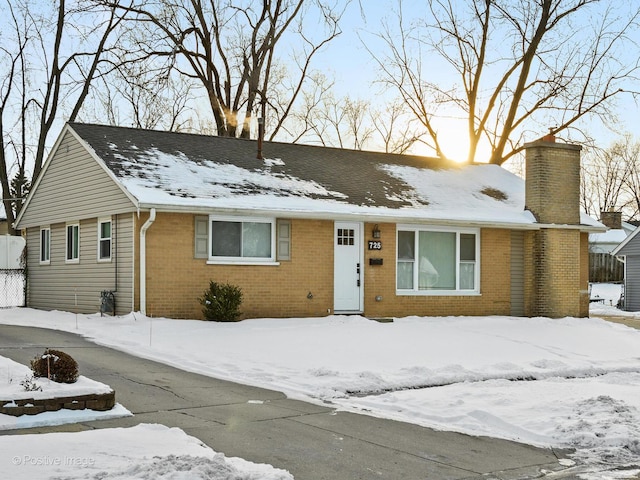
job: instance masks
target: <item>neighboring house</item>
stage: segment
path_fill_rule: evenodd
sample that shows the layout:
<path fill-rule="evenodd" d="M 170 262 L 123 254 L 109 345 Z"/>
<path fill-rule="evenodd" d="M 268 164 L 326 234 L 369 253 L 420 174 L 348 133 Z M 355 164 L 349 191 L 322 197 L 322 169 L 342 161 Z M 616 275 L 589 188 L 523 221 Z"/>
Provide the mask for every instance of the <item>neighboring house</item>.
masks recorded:
<path fill-rule="evenodd" d="M 640 227 L 636 227 L 636 229 L 628 236 L 612 251 L 612 255 L 620 257 L 624 263 L 624 300 L 621 306 L 627 311 L 640 311 L 640 237 L 638 233 L 640 231 Z"/>
<path fill-rule="evenodd" d="M 608 228 L 607 232 L 599 233 L 593 233 L 589 235 L 590 267 L 590 271 L 589 276 L 590 282 L 622 282 L 624 278 L 624 267 L 622 261 L 610 253 L 634 231 L 636 227 L 630 223 L 622 222 L 622 212 L 610 211 L 602 211 L 600 214 L 600 222 Z"/>
<path fill-rule="evenodd" d="M 300 317 L 344 313 L 377 317 L 419 315 L 541 315 L 555 317 L 588 315 L 588 234 L 606 230 L 601 224 L 579 212 L 580 147 L 545 139 L 527 144 L 527 186 L 523 180 L 496 165 L 460 165 L 436 159 L 249 140 L 72 123 L 64 127 L 17 220 L 15 225 L 27 233 L 29 280 L 28 305 L 35 308 L 98 312 L 102 291 L 114 291 L 117 314 L 140 310 L 148 315 L 176 318 L 202 318 L 199 298 L 212 280 L 242 287 L 244 317 Z"/>
<path fill-rule="evenodd" d="M 610 253 L 636 229 L 636 226 L 630 223 L 622 221 L 622 212 L 617 212 L 613 211 L 607 212 L 604 211 L 600 213 L 600 222 L 608 228 L 607 232 L 597 233 L 591 233 L 589 236 L 590 252 L 595 253 Z"/>

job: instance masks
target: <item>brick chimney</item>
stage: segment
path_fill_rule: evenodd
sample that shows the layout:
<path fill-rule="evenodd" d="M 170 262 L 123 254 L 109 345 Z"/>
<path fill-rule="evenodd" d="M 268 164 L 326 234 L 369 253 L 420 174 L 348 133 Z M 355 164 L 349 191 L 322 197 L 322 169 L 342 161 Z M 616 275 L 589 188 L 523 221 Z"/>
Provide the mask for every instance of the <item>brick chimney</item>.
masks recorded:
<path fill-rule="evenodd" d="M 582 147 L 578 145 L 556 143 L 554 136 L 550 134 L 537 141 L 525 144 L 526 156 L 526 189 L 525 208 L 532 212 L 539 223 L 552 224 L 569 224 L 576 225 L 580 223 L 580 152 Z"/>
<path fill-rule="evenodd" d="M 539 224 L 539 229 L 528 233 L 526 242 L 529 246 L 525 258 L 525 269 L 529 281 L 525 299 L 525 313 L 530 316 L 544 316 L 554 318 L 569 316 L 576 317 L 588 316 L 589 301 L 588 294 L 588 234 L 581 232 L 580 226 L 580 156 L 581 146 L 558 143 L 550 133 L 541 139 L 525 145 L 526 155 L 525 208 L 533 213 Z"/>
<path fill-rule="evenodd" d="M 614 211 L 600 211 L 600 220 L 604 225 L 610 229 L 622 229 L 622 212 Z"/>

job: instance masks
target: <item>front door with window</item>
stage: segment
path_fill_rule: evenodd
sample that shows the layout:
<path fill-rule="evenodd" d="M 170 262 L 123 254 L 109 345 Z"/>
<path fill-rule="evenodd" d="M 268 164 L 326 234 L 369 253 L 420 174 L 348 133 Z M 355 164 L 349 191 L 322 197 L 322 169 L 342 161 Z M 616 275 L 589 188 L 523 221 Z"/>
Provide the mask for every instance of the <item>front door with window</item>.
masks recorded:
<path fill-rule="evenodd" d="M 336 222 L 334 230 L 334 312 L 339 313 L 357 313 L 362 312 L 362 287 L 363 275 L 361 231 L 363 226 L 359 223 L 347 222 Z"/>

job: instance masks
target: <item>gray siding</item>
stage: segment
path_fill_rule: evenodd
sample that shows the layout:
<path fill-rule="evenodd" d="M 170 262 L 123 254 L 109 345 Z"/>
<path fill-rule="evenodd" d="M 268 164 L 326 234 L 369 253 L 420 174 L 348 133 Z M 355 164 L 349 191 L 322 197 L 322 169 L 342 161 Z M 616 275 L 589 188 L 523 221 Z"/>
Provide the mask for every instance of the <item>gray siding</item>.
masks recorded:
<path fill-rule="evenodd" d="M 630 311 L 640 311 L 640 256 L 626 256 L 625 281 L 625 310 Z"/>
<path fill-rule="evenodd" d="M 630 311 L 640 311 L 640 235 L 635 235 L 618 253 L 619 256 L 625 256 L 625 310 Z"/>
<path fill-rule="evenodd" d="M 46 166 L 46 174 L 42 176 L 20 222 L 20 228 L 33 227 L 115 214 L 135 211 L 136 207 L 109 175 L 71 133 L 67 132 L 62 139 L 59 146 Z"/>
<path fill-rule="evenodd" d="M 28 267 L 28 289 L 27 306 L 35 308 L 83 313 L 95 313 L 100 311 L 100 291 L 111 290 L 115 292 L 117 314 L 125 314 L 133 310 L 134 231 L 134 214 L 112 215 L 112 258 L 110 262 L 98 262 L 98 218 L 80 220 L 80 257 L 78 263 L 65 263 L 66 222 L 50 224 L 51 234 L 50 264 L 41 266 L 39 259 L 40 245 L 40 226 L 27 229 Z"/>
<path fill-rule="evenodd" d="M 511 301 L 511 315 L 516 316 L 524 316 L 525 311 L 524 308 L 524 281 L 525 277 L 524 272 L 524 232 L 512 231 L 511 234 L 511 256 L 510 254 L 511 264 L 510 270 L 511 276 L 511 291 L 510 295 Z"/>
<path fill-rule="evenodd" d="M 618 253 L 618 255 L 635 256 L 640 256 L 640 235 L 635 235 Z"/>

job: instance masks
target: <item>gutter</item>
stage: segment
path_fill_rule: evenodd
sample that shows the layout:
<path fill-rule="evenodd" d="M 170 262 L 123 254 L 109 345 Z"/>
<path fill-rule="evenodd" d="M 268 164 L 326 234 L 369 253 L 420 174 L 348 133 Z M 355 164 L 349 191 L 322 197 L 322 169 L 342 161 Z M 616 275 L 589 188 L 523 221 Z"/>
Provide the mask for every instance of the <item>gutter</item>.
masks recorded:
<path fill-rule="evenodd" d="M 163 212 L 172 213 L 200 213 L 204 215 L 208 215 L 214 212 L 227 215 L 247 215 L 249 211 L 251 216 L 267 216 L 279 218 L 326 220 L 333 221 L 360 221 L 372 223 L 421 224 L 427 224 L 445 226 L 487 228 L 502 228 L 514 230 L 527 230 L 531 231 L 550 228 L 568 230 L 579 230 L 586 233 L 602 233 L 608 229 L 603 226 L 587 225 L 583 224 L 571 225 L 562 224 L 520 223 L 501 221 L 461 219 L 455 220 L 433 217 L 404 216 L 400 214 L 385 214 L 350 212 L 337 212 L 306 210 L 277 210 L 264 208 L 228 207 L 199 206 L 191 205 L 167 205 L 147 203 L 141 203 L 140 208 L 153 210 L 157 209 Z"/>
<path fill-rule="evenodd" d="M 146 315 L 146 233 L 156 219 L 156 209 L 152 208 L 150 211 L 150 215 L 147 221 L 142 226 L 140 230 L 140 290 L 139 294 L 140 300 L 140 310 L 143 315 Z"/>

